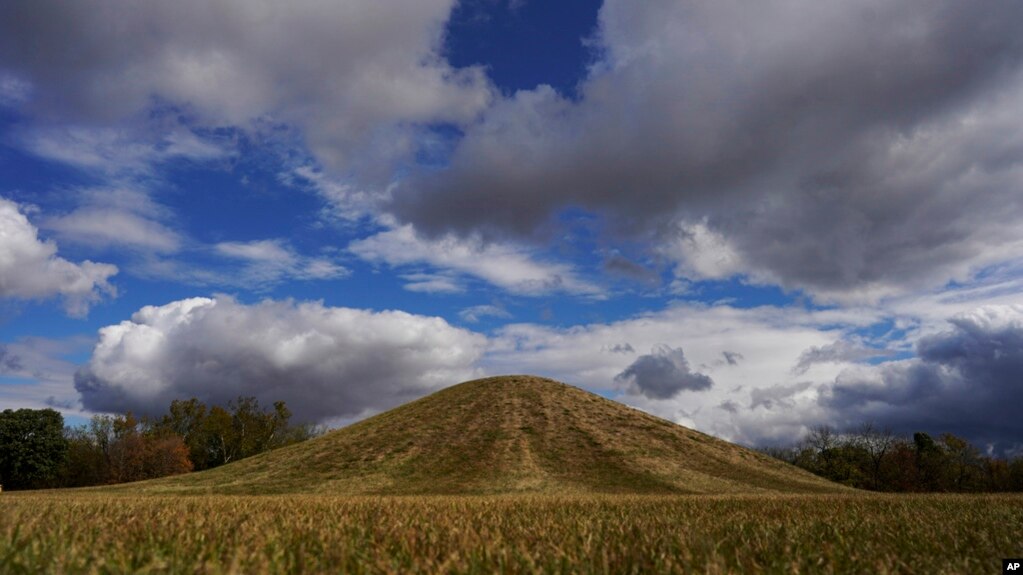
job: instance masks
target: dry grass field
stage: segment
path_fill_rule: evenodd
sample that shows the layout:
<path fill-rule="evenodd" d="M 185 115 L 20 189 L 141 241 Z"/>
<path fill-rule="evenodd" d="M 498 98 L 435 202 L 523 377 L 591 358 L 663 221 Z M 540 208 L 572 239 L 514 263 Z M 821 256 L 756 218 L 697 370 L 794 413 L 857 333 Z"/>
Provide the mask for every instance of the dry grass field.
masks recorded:
<path fill-rule="evenodd" d="M 522 495 L 484 496 L 343 497 L 312 495 L 256 496 L 139 496 L 76 492 L 3 493 L 0 499 L 0 573 L 203 573 L 739 573 L 999 573 L 1000 558 L 1023 555 L 1023 496 L 754 495 L 750 496 Z"/>

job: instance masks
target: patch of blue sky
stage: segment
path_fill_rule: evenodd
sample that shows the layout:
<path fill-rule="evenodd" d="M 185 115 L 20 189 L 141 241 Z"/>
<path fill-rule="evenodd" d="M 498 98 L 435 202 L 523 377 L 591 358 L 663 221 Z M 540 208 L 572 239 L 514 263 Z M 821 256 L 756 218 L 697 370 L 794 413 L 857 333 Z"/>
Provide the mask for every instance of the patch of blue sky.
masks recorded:
<path fill-rule="evenodd" d="M 594 61 L 592 43 L 587 41 L 595 34 L 598 13 L 602 2 L 598 0 L 561 0 L 554 2 L 534 0 L 466 0 L 459 3 L 449 21 L 445 38 L 445 54 L 453 66 L 460 67 L 478 65 L 486 66 L 490 78 L 503 93 L 532 89 L 541 84 L 549 84 L 565 97 L 576 97 L 579 82 L 585 78 L 587 66 Z"/>
<path fill-rule="evenodd" d="M 248 241 L 280 237 L 295 237 L 297 233 L 310 227 L 322 202 L 315 196 L 283 186 L 275 174 L 258 171 L 213 170 L 200 166 L 193 168 L 177 167 L 172 174 L 175 186 L 180 193 L 169 194 L 162 200 L 177 213 L 182 214 L 184 229 L 193 237 L 203 242 Z"/>
<path fill-rule="evenodd" d="M 707 304 L 721 304 L 742 309 L 746 309 L 766 306 L 779 307 L 787 307 L 796 306 L 801 308 L 814 309 L 812 301 L 799 291 L 785 290 L 779 286 L 754 284 L 741 277 L 734 277 L 724 280 L 697 281 L 690 283 L 684 292 L 677 294 L 676 299 Z"/>
<path fill-rule="evenodd" d="M 30 336 L 57 339 L 66 337 L 70 334 L 89 332 L 97 320 L 107 319 L 114 320 L 104 324 L 118 323 L 127 317 L 122 306 L 110 301 L 93 307 L 88 319 L 73 318 L 59 312 L 54 300 L 9 300 L 0 305 L 0 343 L 11 343 L 22 337 Z"/>
<path fill-rule="evenodd" d="M 78 415 L 66 412 L 62 413 L 65 427 L 74 427 L 87 426 L 92 418 L 91 416 Z"/>
<path fill-rule="evenodd" d="M 459 126 L 449 123 L 435 123 L 423 127 L 423 131 L 419 139 L 414 159 L 415 168 L 421 170 L 441 170 L 448 167 L 451 154 L 458 142 L 463 137 L 464 132 Z M 401 178 L 405 169 L 395 175 Z"/>
<path fill-rule="evenodd" d="M 30 384 L 35 383 L 35 380 L 18 376 L 4 375 L 0 375 L 0 385 L 7 386 L 14 386 Z"/>
<path fill-rule="evenodd" d="M 22 150 L 10 136 L 10 126 L 0 126 L 0 133 L 8 136 L 0 138 L 0 172 L 3 176 L 0 180 L 0 195 L 10 200 L 25 204 L 51 206 L 65 208 L 70 207 L 68 190 L 100 184 L 103 181 L 83 171 L 59 162 L 43 159 Z"/>

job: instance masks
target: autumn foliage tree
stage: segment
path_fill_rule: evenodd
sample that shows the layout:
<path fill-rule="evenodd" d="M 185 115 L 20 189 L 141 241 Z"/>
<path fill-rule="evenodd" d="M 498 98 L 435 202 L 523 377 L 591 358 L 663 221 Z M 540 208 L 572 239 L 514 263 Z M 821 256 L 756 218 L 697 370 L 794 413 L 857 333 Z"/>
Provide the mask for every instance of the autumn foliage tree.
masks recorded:
<path fill-rule="evenodd" d="M 291 414 L 284 402 L 276 402 L 272 408 L 263 409 L 254 397 L 240 397 L 224 406 L 208 406 L 195 398 L 172 401 L 166 414 L 158 418 L 140 419 L 130 413 L 116 416 L 94 416 L 88 425 L 64 429 L 69 453 L 60 475 L 62 486 L 78 486 L 118 483 L 148 479 L 215 467 L 265 451 L 309 438 L 317 432 L 313 427 L 289 425 Z"/>
<path fill-rule="evenodd" d="M 898 437 L 890 430 L 867 424 L 849 432 L 840 433 L 827 426 L 813 427 L 800 444 L 790 448 L 773 448 L 764 451 L 833 481 L 863 489 L 898 492 L 972 492 L 1023 491 L 1023 458 L 1005 459 L 984 455 L 965 439 L 946 433 L 935 439 L 927 433 L 918 432 L 909 437 Z"/>
<path fill-rule="evenodd" d="M 224 406 L 208 407 L 197 399 L 177 400 L 171 403 L 167 414 L 153 423 L 153 430 L 175 434 L 183 439 L 196 470 L 208 469 L 279 447 L 307 439 L 317 432 L 312 426 L 290 426 L 291 412 L 282 401 L 275 402 L 272 408 L 263 408 L 254 397 L 240 397 Z"/>
<path fill-rule="evenodd" d="M 157 432 L 129 413 L 121 416 L 94 416 L 88 425 L 66 430 L 69 456 L 63 474 L 63 483 L 67 486 L 79 486 L 118 483 L 148 479 L 189 472 L 193 467 L 188 455 L 188 450 L 179 435 Z"/>

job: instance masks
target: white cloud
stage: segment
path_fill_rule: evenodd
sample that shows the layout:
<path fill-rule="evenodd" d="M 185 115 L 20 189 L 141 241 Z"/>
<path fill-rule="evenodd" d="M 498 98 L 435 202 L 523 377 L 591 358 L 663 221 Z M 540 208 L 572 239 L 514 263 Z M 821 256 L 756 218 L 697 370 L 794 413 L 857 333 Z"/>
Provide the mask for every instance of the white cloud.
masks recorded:
<path fill-rule="evenodd" d="M 157 222 L 126 211 L 86 207 L 78 209 L 67 215 L 53 218 L 46 222 L 46 227 L 56 232 L 62 239 L 99 247 L 114 246 L 123 246 L 157 252 L 177 252 L 182 240 L 179 234 Z"/>
<path fill-rule="evenodd" d="M 158 203 L 136 185 L 127 184 L 119 186 L 78 190 L 73 193 L 79 207 L 64 215 L 45 217 L 40 222 L 41 227 L 56 234 L 62 242 L 70 242 L 98 249 L 109 248 L 121 248 L 144 254 L 167 254 L 179 251 L 186 242 L 186 238 L 165 223 L 174 219 L 171 211 Z"/>
<path fill-rule="evenodd" d="M 21 147 L 39 157 L 69 165 L 79 169 L 100 173 L 108 177 L 125 178 L 151 175 L 155 166 L 175 159 L 204 162 L 225 158 L 233 152 L 223 144 L 205 139 L 180 126 L 171 127 L 169 133 L 163 133 L 169 128 L 158 125 L 159 135 L 148 134 L 135 129 L 119 127 L 99 127 L 61 126 L 57 127 L 32 127 L 15 133 L 14 140 Z"/>
<path fill-rule="evenodd" d="M 409 291 L 424 293 L 445 293 L 449 294 L 458 293 L 463 293 L 466 289 L 463 283 L 454 274 L 446 273 L 410 273 L 399 276 L 406 282 L 403 288 Z"/>
<path fill-rule="evenodd" d="M 234 279 L 244 284 L 269 285 L 286 280 L 323 280 L 347 277 L 350 273 L 346 268 L 328 259 L 303 256 L 299 254 L 283 239 L 270 239 L 245 242 L 222 242 L 213 246 L 214 251 L 220 256 L 244 262 L 240 277 Z M 231 280 L 224 278 L 223 282 L 231 284 Z"/>
<path fill-rule="evenodd" d="M 27 82 L 12 75 L 0 71 L 0 106 L 7 106 L 14 107 L 24 102 L 30 98 L 32 90 L 31 85 Z"/>
<path fill-rule="evenodd" d="M 428 264 L 440 269 L 476 277 L 515 294 L 532 295 L 560 292 L 597 297 L 602 296 L 602 289 L 579 278 L 568 265 L 535 261 L 528 250 L 509 244 L 487 244 L 478 240 L 462 239 L 451 236 L 435 239 L 419 237 L 412 226 L 405 225 L 353 242 L 349 247 L 350 252 L 370 262 L 381 262 L 394 266 Z"/>
<path fill-rule="evenodd" d="M 381 195 L 360 188 L 356 183 L 332 177 L 321 170 L 309 165 L 303 165 L 278 175 L 281 183 L 302 189 L 312 190 L 324 200 L 328 206 L 321 215 L 328 222 L 340 221 L 350 223 L 355 222 L 366 216 L 372 216 L 376 211 Z"/>
<path fill-rule="evenodd" d="M 24 299 L 43 299 L 60 296 L 68 313 L 74 316 L 85 316 L 90 306 L 100 300 L 103 294 L 113 295 L 114 289 L 107 280 L 119 271 L 114 265 L 85 261 L 77 265 L 58 256 L 56 243 L 40 240 L 36 229 L 13 202 L 0 197 L 0 297 Z"/>
<path fill-rule="evenodd" d="M 468 322 L 475 323 L 486 317 L 490 317 L 500 319 L 506 319 L 512 317 L 510 313 L 502 307 L 496 305 L 487 304 L 469 307 L 464 309 L 459 312 L 459 317 Z"/>
<path fill-rule="evenodd" d="M 809 348 L 802 353 L 797 364 L 793 369 L 794 374 L 803 375 L 814 365 L 824 363 L 854 363 L 877 358 L 890 357 L 895 354 L 891 350 L 872 348 L 858 341 L 838 340 L 830 344 L 823 346 L 816 346 Z"/>
<path fill-rule="evenodd" d="M 248 260 L 264 264 L 290 265 L 295 259 L 295 255 L 291 250 L 284 247 L 281 240 L 259 240 L 247 242 L 223 242 L 215 245 L 215 250 L 222 255 L 233 258 Z"/>
<path fill-rule="evenodd" d="M 742 257 L 729 242 L 725 236 L 712 229 L 704 221 L 689 225 L 679 225 L 676 238 L 665 242 L 657 249 L 667 257 L 678 263 L 675 272 L 678 277 L 696 280 L 713 279 L 725 279 L 748 271 L 750 267 L 743 261 Z"/>
<path fill-rule="evenodd" d="M 1010 305 L 1019 302 L 1019 294 L 1023 292 L 1023 260 L 1018 258 L 1006 265 L 991 268 L 981 277 L 965 284 L 945 286 L 939 290 L 933 290 L 890 298 L 884 302 L 884 307 L 896 315 L 923 322 L 930 330 L 943 328 L 947 318 L 987 305 Z"/>
<path fill-rule="evenodd" d="M 414 315 L 398 311 L 377 312 L 325 306 L 318 302 L 268 301 L 246 306 L 226 296 L 176 301 L 163 306 L 142 308 L 128 321 L 102 328 L 91 359 L 76 375 L 76 384 L 86 408 L 99 411 L 133 410 L 138 413 L 161 413 L 172 399 L 195 397 L 217 404 L 244 394 L 257 397 L 262 403 L 284 399 L 299 419 L 310 420 L 357 416 L 365 412 L 387 408 L 477 375 L 475 364 L 485 349 L 485 337 L 451 326 L 441 318 Z"/>

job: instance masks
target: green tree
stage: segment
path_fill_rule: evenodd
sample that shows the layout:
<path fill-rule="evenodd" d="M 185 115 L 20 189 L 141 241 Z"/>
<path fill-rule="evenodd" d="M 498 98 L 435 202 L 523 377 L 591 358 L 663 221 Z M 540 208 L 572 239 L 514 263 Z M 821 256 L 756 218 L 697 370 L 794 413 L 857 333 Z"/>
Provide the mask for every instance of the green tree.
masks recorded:
<path fill-rule="evenodd" d="M 226 407 L 216 405 L 209 408 L 195 397 L 186 401 L 178 400 L 171 403 L 168 413 L 154 423 L 154 430 L 174 433 L 180 436 L 188 447 L 191 460 L 197 470 L 211 468 L 315 436 L 319 430 L 310 426 L 290 426 L 291 412 L 283 401 L 274 402 L 272 409 L 262 407 L 256 398 L 243 396 L 229 402 Z"/>
<path fill-rule="evenodd" d="M 972 492 L 982 489 L 984 470 L 984 466 L 981 455 L 978 449 L 964 439 L 949 433 L 940 436 L 941 446 L 945 454 L 946 462 L 946 476 L 950 490 L 961 492 Z"/>
<path fill-rule="evenodd" d="M 922 432 L 917 432 L 913 435 L 919 484 L 917 491 L 949 491 L 949 484 L 947 480 L 948 470 L 948 460 L 944 451 L 933 439 L 929 434 Z"/>
<path fill-rule="evenodd" d="M 0 484 L 12 489 L 20 489 L 47 486 L 54 480 L 64 463 L 68 449 L 67 441 L 63 434 L 63 418 L 57 411 L 50 409 L 39 410 L 21 409 L 15 411 L 8 409 L 0 413 Z"/>
<path fill-rule="evenodd" d="M 237 459 L 247 457 L 278 447 L 282 444 L 291 414 L 283 401 L 275 402 L 272 411 L 262 409 L 255 397 L 239 397 L 237 401 L 229 402 L 234 430 L 234 438 L 237 443 L 235 451 Z"/>
<path fill-rule="evenodd" d="M 194 397 L 188 400 L 172 400 L 167 414 L 155 422 L 154 427 L 161 432 L 168 432 L 178 435 L 187 447 L 189 452 L 189 458 L 196 470 L 202 470 L 211 466 L 212 461 L 210 446 L 211 441 L 206 421 L 209 414 L 207 406 Z"/>
<path fill-rule="evenodd" d="M 60 484 L 65 487 L 75 487 L 95 485 L 99 485 L 107 482 L 108 468 L 106 457 L 94 438 L 89 427 L 84 425 L 65 428 L 65 435 L 68 445 L 68 455 L 63 469 L 60 474 Z"/>
<path fill-rule="evenodd" d="M 220 406 L 213 406 L 204 422 L 204 427 L 208 441 L 209 467 L 214 467 L 229 463 L 237 457 L 237 439 L 233 422 L 230 412 Z"/>

